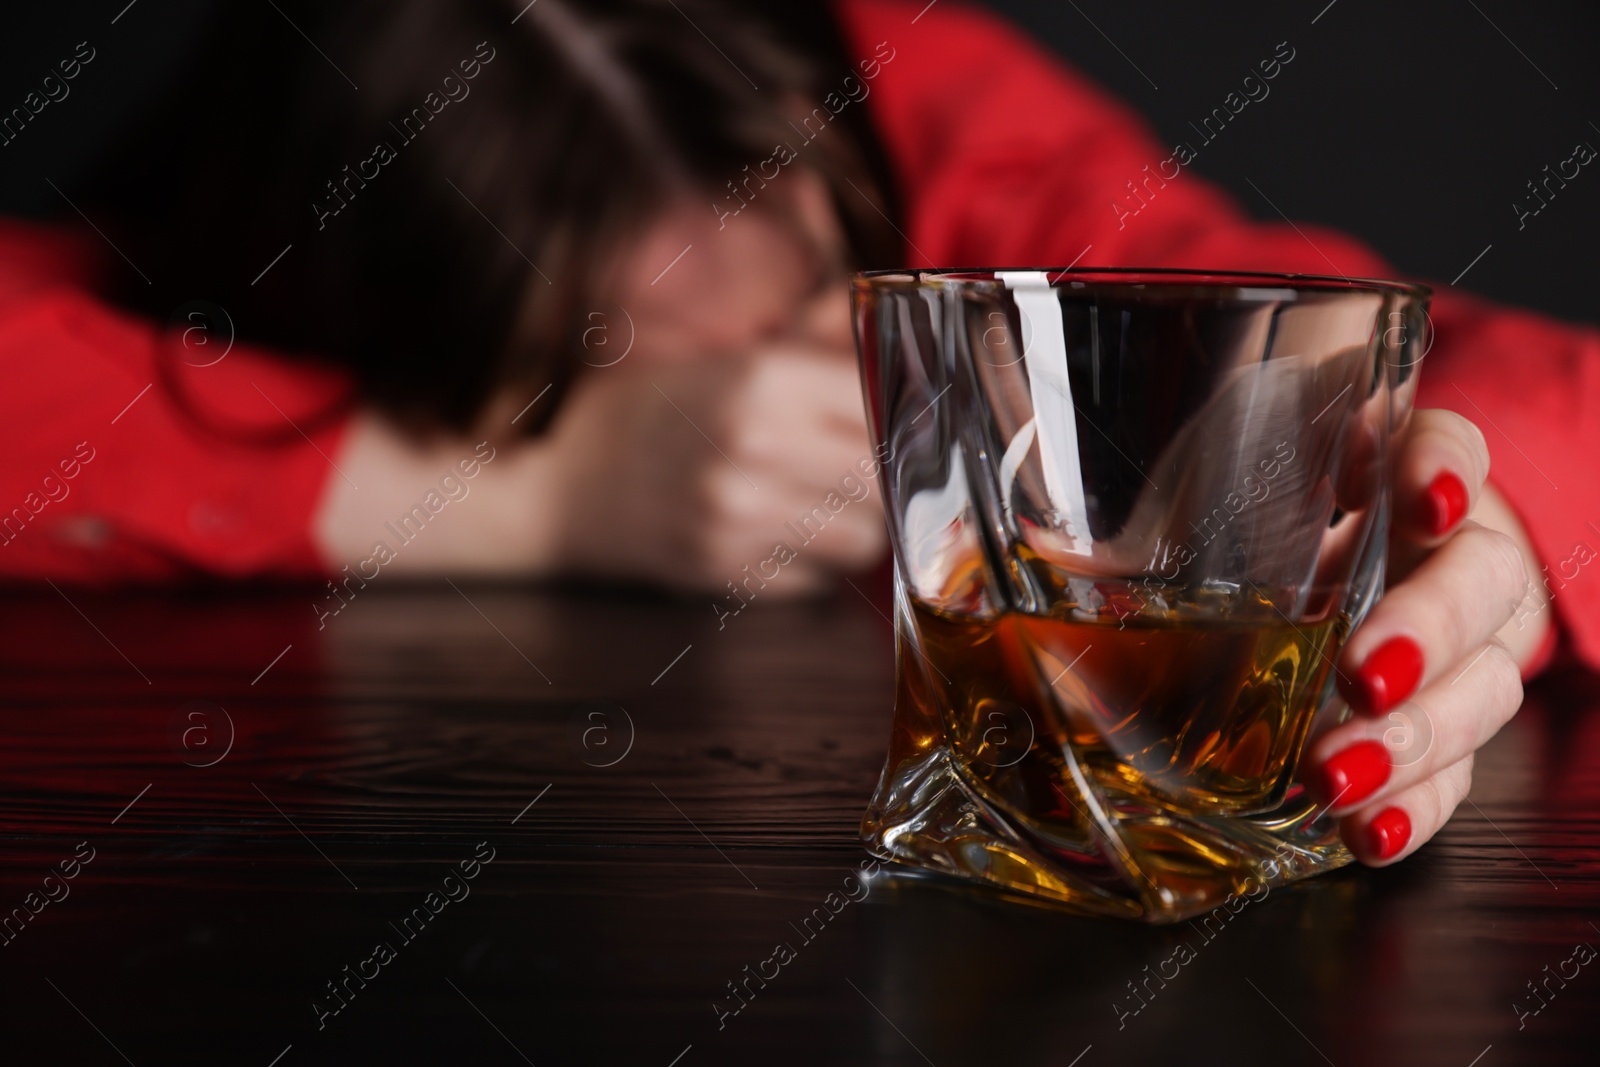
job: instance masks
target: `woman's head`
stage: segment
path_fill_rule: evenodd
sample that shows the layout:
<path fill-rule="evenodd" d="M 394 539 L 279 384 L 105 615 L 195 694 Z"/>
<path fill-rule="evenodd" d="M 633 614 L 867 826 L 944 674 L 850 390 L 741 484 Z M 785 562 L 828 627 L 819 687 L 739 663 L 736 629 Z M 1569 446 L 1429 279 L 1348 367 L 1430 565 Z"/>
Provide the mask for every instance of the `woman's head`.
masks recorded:
<path fill-rule="evenodd" d="M 367 395 L 415 422 L 465 426 L 499 389 L 560 392 L 575 372 L 615 357 L 585 345 L 597 322 L 627 321 L 643 358 L 708 356 L 780 328 L 797 303 L 847 263 L 883 266 L 897 258 L 889 182 L 860 102 L 868 89 L 822 8 L 755 10 L 730 0 L 357 1 L 325 14 L 283 6 L 317 48 L 256 12 L 223 17 L 206 106 L 178 93 L 163 120 L 185 149 L 147 139 L 133 149 L 150 193 L 165 177 L 173 197 L 150 231 L 168 305 L 205 297 L 227 308 L 244 336 L 339 361 L 353 368 Z M 258 62 L 239 68 L 223 38 L 251 33 Z M 293 248 L 256 283 L 248 280 L 290 244 Z"/>

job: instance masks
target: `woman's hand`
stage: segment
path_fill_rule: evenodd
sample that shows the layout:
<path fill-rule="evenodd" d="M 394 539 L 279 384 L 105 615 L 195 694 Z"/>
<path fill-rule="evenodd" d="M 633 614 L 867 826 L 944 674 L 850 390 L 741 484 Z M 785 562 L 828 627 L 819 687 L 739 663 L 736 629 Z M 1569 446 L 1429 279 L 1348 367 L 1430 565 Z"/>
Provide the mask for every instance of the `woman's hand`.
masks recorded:
<path fill-rule="evenodd" d="M 764 344 L 744 357 L 598 368 L 576 386 L 548 435 L 528 441 L 503 434 L 491 443 L 463 437 L 416 441 L 382 417 L 368 412 L 355 418 L 318 511 L 314 538 L 333 571 L 371 555 L 375 541 L 395 539 L 391 528 L 466 457 L 495 455 L 464 488 L 472 494 L 397 552 L 386 572 L 548 577 L 576 574 L 726 595 L 731 581 L 745 598 L 799 593 L 819 585 L 828 573 L 867 566 L 882 556 L 887 544 L 854 360 L 834 346 L 795 340 Z"/>
<path fill-rule="evenodd" d="M 1521 669 L 1538 647 L 1550 622 L 1546 612 L 1519 613 L 1537 566 L 1529 540 L 1510 510 L 1485 482 L 1490 460 L 1481 432 L 1464 418 L 1441 409 L 1415 412 L 1396 450 L 1390 588 L 1347 644 L 1337 664 L 1338 686 L 1356 714 L 1315 741 L 1309 750 L 1305 777 L 1313 795 L 1341 819 L 1341 836 L 1363 864 L 1381 866 L 1407 856 L 1438 831 L 1469 791 L 1474 754 L 1518 709 L 1522 700 Z"/>
<path fill-rule="evenodd" d="M 726 593 L 730 581 L 746 596 L 799 592 L 816 585 L 829 572 L 869 565 L 884 553 L 887 541 L 874 479 L 865 475 L 873 454 L 865 427 L 858 372 L 847 347 L 799 339 L 765 343 L 746 355 L 696 361 L 624 364 L 594 371 L 574 389 L 544 445 L 553 461 L 552 491 L 543 504 L 558 523 L 556 561 L 558 571 L 646 581 L 680 589 Z"/>

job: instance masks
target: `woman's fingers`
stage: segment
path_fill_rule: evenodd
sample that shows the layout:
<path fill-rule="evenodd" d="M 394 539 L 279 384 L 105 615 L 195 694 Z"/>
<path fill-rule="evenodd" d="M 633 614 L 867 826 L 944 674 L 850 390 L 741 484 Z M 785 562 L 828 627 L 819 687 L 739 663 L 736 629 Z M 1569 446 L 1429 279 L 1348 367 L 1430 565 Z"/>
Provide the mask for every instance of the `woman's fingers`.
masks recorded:
<path fill-rule="evenodd" d="M 872 475 L 877 465 L 866 427 L 856 366 L 826 347 L 792 341 L 771 344 L 734 369 L 738 379 L 704 423 L 716 449 L 705 454 L 716 490 L 705 518 L 714 566 L 739 565 L 751 551 L 761 551 L 759 570 L 769 579 L 779 567 L 794 574 L 864 567 L 883 555 L 887 538 Z M 786 581 L 781 588 L 799 590 L 800 584 Z"/>
<path fill-rule="evenodd" d="M 1341 835 L 1362 863 L 1385 866 L 1413 852 L 1446 822 L 1469 788 L 1474 754 L 1521 707 L 1522 691 L 1519 663 L 1497 636 L 1527 592 L 1529 563 L 1517 540 L 1466 518 L 1481 503 L 1486 514 L 1495 497 L 1485 486 L 1490 460 L 1481 434 L 1468 420 L 1441 410 L 1416 411 L 1396 454 L 1394 473 L 1394 523 L 1389 575 L 1402 575 L 1345 647 L 1339 661 L 1338 688 L 1359 714 L 1313 741 L 1307 752 L 1303 778 L 1313 797 L 1341 820 Z"/>
<path fill-rule="evenodd" d="M 777 464 L 805 463 L 814 441 L 811 435 L 821 428 L 846 436 L 866 448 L 867 434 L 860 375 L 853 359 L 846 359 L 833 349 L 797 342 L 775 343 L 745 360 L 728 362 L 723 373 L 733 379 L 722 411 L 715 414 L 714 421 L 737 448 L 749 447 Z"/>
<path fill-rule="evenodd" d="M 1381 716 L 1497 632 L 1526 593 L 1527 577 L 1522 552 L 1510 538 L 1472 523 L 1461 525 L 1482 491 L 1490 460 L 1482 433 L 1470 421 L 1443 409 L 1414 411 L 1396 457 L 1394 555 L 1389 570 L 1406 575 L 1373 610 L 1366 622 L 1348 643 L 1340 659 L 1339 690 L 1355 710 Z"/>
<path fill-rule="evenodd" d="M 1449 819 L 1470 788 L 1474 758 L 1469 755 L 1431 777 L 1344 818 L 1340 826 L 1341 837 L 1360 862 L 1369 866 L 1385 866 L 1406 857 L 1434 835 Z"/>
<path fill-rule="evenodd" d="M 1314 798 L 1338 815 L 1364 809 L 1378 801 L 1396 796 L 1466 759 L 1497 732 L 1515 713 L 1523 700 L 1520 670 L 1503 644 L 1493 640 L 1456 667 L 1454 674 L 1442 677 L 1418 693 L 1415 698 L 1381 718 L 1356 717 L 1321 736 L 1309 749 L 1304 779 Z"/>
<path fill-rule="evenodd" d="M 1394 476 L 1396 537 L 1425 547 L 1437 544 L 1471 512 L 1489 472 L 1489 455 L 1482 432 L 1463 416 L 1443 409 L 1415 410 L 1398 452 Z"/>
<path fill-rule="evenodd" d="M 1370 716 L 1382 716 L 1485 644 L 1508 620 L 1525 593 L 1528 581 L 1523 553 L 1509 536 L 1469 522 L 1385 595 L 1346 646 L 1339 660 L 1338 688 L 1354 709 Z"/>

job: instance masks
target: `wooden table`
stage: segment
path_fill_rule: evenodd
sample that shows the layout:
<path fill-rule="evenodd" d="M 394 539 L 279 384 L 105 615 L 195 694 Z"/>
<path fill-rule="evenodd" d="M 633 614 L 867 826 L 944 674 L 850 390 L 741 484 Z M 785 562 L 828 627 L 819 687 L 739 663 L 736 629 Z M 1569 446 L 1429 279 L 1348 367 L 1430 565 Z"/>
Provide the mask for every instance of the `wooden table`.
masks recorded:
<path fill-rule="evenodd" d="M 1 909 L 17 908 L 0 947 L 0 1062 L 68 1064 L 616 1064 L 871 1063 L 1108 1065 L 1164 1062 L 1499 1065 L 1594 1062 L 1600 967 L 1569 963 L 1579 942 L 1600 946 L 1600 684 L 1586 675 L 1551 678 L 1533 689 L 1524 712 L 1480 756 L 1472 801 L 1422 854 L 1389 871 L 1346 870 L 1250 904 L 1220 935 L 1087 920 L 915 878 L 881 879 L 823 926 L 802 924 L 865 858 L 855 830 L 882 760 L 891 701 L 892 630 L 863 592 L 812 605 L 754 604 L 720 629 L 709 602 L 471 585 L 376 586 L 316 628 L 316 589 L 104 596 L 75 590 L 8 593 L 0 635 L 4 679 Z M 1137 1015 L 1123 1016 L 1130 990 L 1182 940 L 1197 954 Z M 769 960 L 780 942 L 794 951 L 771 979 L 742 984 Z M 1549 980 L 1542 1011 L 1528 986 Z"/>

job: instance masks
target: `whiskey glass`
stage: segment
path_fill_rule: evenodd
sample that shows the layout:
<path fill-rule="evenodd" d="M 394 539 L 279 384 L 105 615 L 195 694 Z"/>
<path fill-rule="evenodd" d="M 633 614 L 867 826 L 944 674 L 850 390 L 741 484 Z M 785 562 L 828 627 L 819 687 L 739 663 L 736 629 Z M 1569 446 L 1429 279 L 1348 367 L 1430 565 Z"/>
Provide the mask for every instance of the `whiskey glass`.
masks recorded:
<path fill-rule="evenodd" d="M 1296 776 L 1308 739 L 1349 716 L 1334 687 L 1342 642 L 1382 592 L 1390 519 L 1390 443 L 1409 417 L 1423 348 L 1428 290 L 1412 284 L 1309 276 L 1156 270 L 1069 269 L 866 272 L 852 279 L 855 333 L 895 559 L 896 699 L 888 757 L 861 831 L 875 855 L 1094 914 L 1168 923 L 1351 861 L 1336 828 Z"/>

